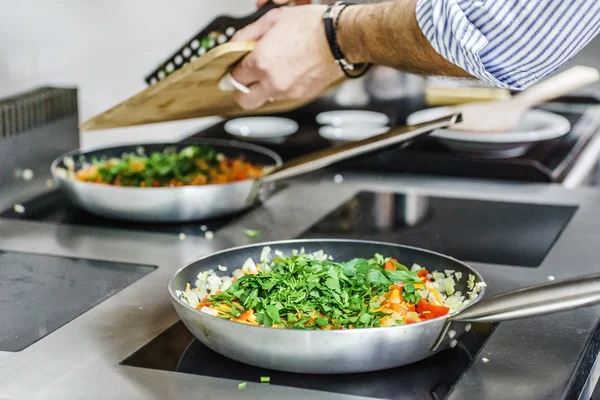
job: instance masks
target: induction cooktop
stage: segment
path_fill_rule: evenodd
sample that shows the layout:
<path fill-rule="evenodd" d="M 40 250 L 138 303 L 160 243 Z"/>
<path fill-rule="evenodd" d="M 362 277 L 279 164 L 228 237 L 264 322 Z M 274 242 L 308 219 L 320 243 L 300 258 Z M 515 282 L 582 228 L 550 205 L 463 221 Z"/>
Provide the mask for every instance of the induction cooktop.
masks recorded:
<path fill-rule="evenodd" d="M 207 231 L 215 232 L 230 222 L 236 215 L 200 221 L 164 223 L 145 223 L 126 221 L 106 218 L 95 215 L 71 204 L 64 194 L 58 190 L 52 190 L 23 203 L 23 209 L 18 212 L 11 208 L 0 213 L 0 218 L 20 219 L 46 222 L 60 224 L 87 226 L 129 230 L 141 230 L 150 232 L 179 234 L 183 233 L 189 236 L 204 236 Z"/>
<path fill-rule="evenodd" d="M 577 206 L 552 205 L 476 200 L 470 199 L 426 196 L 364 191 L 353 197 L 302 234 L 300 238 L 338 238 L 361 239 L 395 243 L 419 247 L 449 255 L 464 261 L 527 267 L 538 267 L 541 263 L 577 210 Z"/>
<path fill-rule="evenodd" d="M 344 168 L 381 173 L 409 173 L 433 175 L 534 182 L 563 182 L 578 158 L 588 145 L 600 128 L 597 99 L 582 97 L 567 97 L 539 107 L 565 117 L 571 124 L 571 131 L 561 138 L 539 142 L 524 155 L 513 158 L 488 158 L 457 153 L 450 150 L 433 137 L 416 140 L 407 147 L 397 146 L 341 163 Z M 319 135 L 319 126 L 315 120 L 317 113 L 342 108 L 325 99 L 321 99 L 302 108 L 279 115 L 294 120 L 299 124 L 298 132 L 287 137 L 284 143 L 259 143 L 278 153 L 285 161 L 335 145 Z M 397 100 L 375 101 L 361 109 L 385 113 L 389 117 L 391 126 L 403 125 L 408 115 L 426 107 L 421 97 Z M 215 138 L 241 140 L 226 133 L 223 121 L 194 134 L 191 138 Z"/>
<path fill-rule="evenodd" d="M 71 321 L 154 270 L 154 266 L 130 264 L 77 258 L 62 257 L 14 252 L 0 251 L 0 302 L 2 309 L 2 321 L 0 325 L 0 351 L 18 352 L 22 350 Z"/>
<path fill-rule="evenodd" d="M 461 336 L 459 345 L 422 361 L 406 366 L 382 371 L 358 374 L 328 375 L 297 374 L 270 370 L 247 365 L 227 358 L 213 351 L 194 338 L 182 322 L 178 322 L 125 360 L 121 364 L 130 366 L 229 379 L 233 388 L 244 382 L 260 382 L 261 377 L 266 376 L 270 377 L 270 384 L 383 399 L 418 399 L 436 400 L 445 398 L 454 384 L 469 366 L 496 326 L 491 324 L 475 324 L 471 331 Z"/>

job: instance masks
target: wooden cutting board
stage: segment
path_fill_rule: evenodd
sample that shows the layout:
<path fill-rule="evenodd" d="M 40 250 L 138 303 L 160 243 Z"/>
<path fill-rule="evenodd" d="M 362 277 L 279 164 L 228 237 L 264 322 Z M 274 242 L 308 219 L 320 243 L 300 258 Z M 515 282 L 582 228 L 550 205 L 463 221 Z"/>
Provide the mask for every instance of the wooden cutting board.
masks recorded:
<path fill-rule="evenodd" d="M 254 48 L 255 42 L 235 42 L 220 45 L 196 60 L 186 65 L 161 81 L 108 110 L 80 124 L 81 131 L 87 131 L 162 122 L 217 115 L 230 116 L 249 114 L 241 108 L 233 101 L 233 92 L 222 92 L 218 86 L 220 79 L 238 62 Z M 256 114 L 286 112 L 308 103 L 311 99 L 269 103 L 251 113 Z"/>

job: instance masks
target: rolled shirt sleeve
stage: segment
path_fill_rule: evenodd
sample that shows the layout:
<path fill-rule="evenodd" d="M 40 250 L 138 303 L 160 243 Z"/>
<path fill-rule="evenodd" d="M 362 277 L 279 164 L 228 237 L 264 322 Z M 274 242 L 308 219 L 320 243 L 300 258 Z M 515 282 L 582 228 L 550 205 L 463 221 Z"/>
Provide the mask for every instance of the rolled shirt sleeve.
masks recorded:
<path fill-rule="evenodd" d="M 419 0 L 416 9 L 417 21 L 424 35 L 439 54 L 471 75 L 495 86 L 516 90 L 521 90 L 556 70 L 568 61 L 600 32 L 600 0 Z"/>

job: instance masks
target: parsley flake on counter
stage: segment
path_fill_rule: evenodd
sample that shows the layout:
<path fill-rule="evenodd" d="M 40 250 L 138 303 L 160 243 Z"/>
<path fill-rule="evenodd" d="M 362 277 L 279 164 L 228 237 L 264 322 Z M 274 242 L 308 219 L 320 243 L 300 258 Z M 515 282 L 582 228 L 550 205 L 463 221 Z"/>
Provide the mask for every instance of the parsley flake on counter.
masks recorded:
<path fill-rule="evenodd" d="M 260 230 L 246 229 L 244 232 L 246 236 L 247 236 L 250 238 L 257 238 L 261 235 L 261 231 Z"/>

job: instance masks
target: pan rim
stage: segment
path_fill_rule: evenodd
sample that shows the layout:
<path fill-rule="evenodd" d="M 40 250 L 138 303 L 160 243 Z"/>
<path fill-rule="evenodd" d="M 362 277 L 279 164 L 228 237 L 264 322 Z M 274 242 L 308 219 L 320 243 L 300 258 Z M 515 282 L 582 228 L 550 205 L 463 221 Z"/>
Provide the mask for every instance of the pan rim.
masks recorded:
<path fill-rule="evenodd" d="M 218 251 L 199 258 L 178 269 L 168 281 L 168 290 L 171 298 L 181 305 L 195 313 L 202 318 L 209 318 L 220 323 L 236 324 L 244 328 L 271 330 L 276 330 L 279 332 L 310 332 L 314 334 L 353 334 L 364 332 L 380 331 L 382 329 L 411 329 L 410 327 L 417 326 L 417 327 L 435 323 L 443 320 L 448 321 L 453 319 L 454 317 L 482 300 L 485 294 L 486 286 L 484 285 L 476 299 L 460 310 L 448 314 L 444 316 L 421 322 L 410 324 L 399 325 L 391 327 L 379 327 L 337 330 L 315 330 L 293 329 L 287 328 L 283 329 L 261 326 L 242 324 L 207 314 L 195 309 L 182 301 L 175 293 L 173 289 L 173 283 L 176 277 L 184 270 L 194 264 L 214 256 L 220 255 L 228 252 L 256 247 L 271 247 L 279 245 L 296 243 L 300 244 L 305 243 L 356 243 L 395 247 L 420 251 L 436 256 L 448 259 L 458 263 L 470 270 L 473 275 L 481 282 L 485 283 L 485 281 L 479 272 L 475 270 L 468 264 L 453 257 L 437 252 L 419 247 L 387 242 L 355 239 L 321 238 L 316 239 L 297 239 L 279 240 L 238 246 Z"/>
<path fill-rule="evenodd" d="M 125 144 L 117 146 L 100 146 L 91 148 L 84 151 L 80 149 L 73 150 L 63 154 L 55 159 L 50 166 L 51 175 L 55 179 L 75 185 L 84 185 L 84 187 L 98 187 L 111 190 L 132 192 L 136 191 L 145 193 L 161 191 L 171 191 L 194 190 L 199 188 L 218 187 L 256 181 L 258 179 L 248 179 L 240 181 L 223 184 L 192 185 L 186 186 L 164 187 L 127 187 L 81 181 L 60 176 L 56 173 L 58 164 L 63 161 L 65 157 L 75 157 L 99 151 L 106 151 L 129 147 L 142 147 L 152 145 L 163 145 L 166 147 L 176 145 L 186 145 L 203 144 L 227 147 L 258 153 L 271 158 L 275 162 L 274 167 L 279 167 L 283 165 L 283 159 L 275 152 L 265 147 L 249 143 L 233 140 L 205 138 L 199 139 L 189 139 L 178 142 L 150 142 Z"/>

